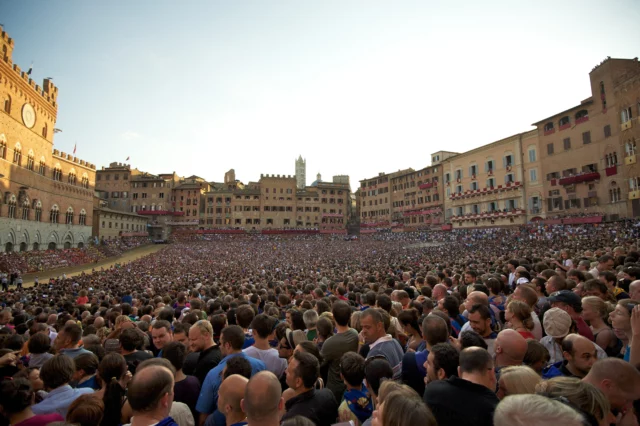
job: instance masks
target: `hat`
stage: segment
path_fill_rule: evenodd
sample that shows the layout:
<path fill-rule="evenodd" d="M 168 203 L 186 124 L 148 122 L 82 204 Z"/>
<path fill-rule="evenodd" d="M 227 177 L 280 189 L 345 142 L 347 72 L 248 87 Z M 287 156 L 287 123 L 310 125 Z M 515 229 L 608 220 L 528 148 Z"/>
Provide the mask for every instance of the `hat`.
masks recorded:
<path fill-rule="evenodd" d="M 561 290 L 551 294 L 547 300 L 551 303 L 557 302 L 561 302 L 569 305 L 574 308 L 581 309 L 581 300 L 579 296 L 570 290 Z"/>
<path fill-rule="evenodd" d="M 285 335 L 288 343 L 291 349 L 295 349 L 296 346 L 301 342 L 307 340 L 305 333 L 303 331 L 299 330 L 292 331 L 291 329 L 287 329 Z"/>
<path fill-rule="evenodd" d="M 544 314 L 543 323 L 544 328 L 547 335 L 553 338 L 562 338 L 568 335 L 569 333 L 572 322 L 571 318 L 567 312 L 559 308 L 551 308 Z"/>

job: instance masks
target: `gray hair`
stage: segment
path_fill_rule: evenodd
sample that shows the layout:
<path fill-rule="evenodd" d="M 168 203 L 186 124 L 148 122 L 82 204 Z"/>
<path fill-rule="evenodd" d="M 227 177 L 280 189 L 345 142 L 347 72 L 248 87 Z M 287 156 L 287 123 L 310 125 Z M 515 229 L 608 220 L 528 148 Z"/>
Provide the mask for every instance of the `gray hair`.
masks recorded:
<path fill-rule="evenodd" d="M 584 418 L 579 412 L 568 406 L 560 402 L 540 395 L 521 394 L 508 396 L 499 403 L 494 414 L 494 426 L 547 426 L 550 424 L 561 424 L 564 426 L 583 426 L 584 422 Z"/>

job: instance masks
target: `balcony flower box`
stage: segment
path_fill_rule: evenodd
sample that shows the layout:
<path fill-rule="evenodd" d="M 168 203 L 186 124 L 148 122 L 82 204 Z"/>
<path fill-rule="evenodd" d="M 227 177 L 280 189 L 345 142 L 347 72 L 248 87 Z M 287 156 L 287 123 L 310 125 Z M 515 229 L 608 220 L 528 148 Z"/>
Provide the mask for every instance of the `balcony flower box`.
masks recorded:
<path fill-rule="evenodd" d="M 559 127 L 560 132 L 561 131 L 567 129 L 571 127 L 571 123 L 566 123 L 568 124 L 565 124 Z"/>
<path fill-rule="evenodd" d="M 544 131 L 544 136 L 547 136 L 555 133 L 555 128 L 552 128 L 552 129 Z"/>
<path fill-rule="evenodd" d="M 585 117 L 577 118 L 575 121 L 575 123 L 576 125 L 582 123 L 589 121 L 589 116 L 583 116 Z"/>

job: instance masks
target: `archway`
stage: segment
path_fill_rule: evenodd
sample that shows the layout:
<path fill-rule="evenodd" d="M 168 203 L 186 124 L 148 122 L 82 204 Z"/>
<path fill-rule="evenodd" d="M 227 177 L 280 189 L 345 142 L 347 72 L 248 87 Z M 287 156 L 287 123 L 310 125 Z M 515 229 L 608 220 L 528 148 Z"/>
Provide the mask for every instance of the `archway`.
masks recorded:
<path fill-rule="evenodd" d="M 82 248 L 80 249 L 84 248 L 84 244 L 83 242 L 79 242 L 78 244 L 78 248 Z"/>
<path fill-rule="evenodd" d="M 33 250 L 37 251 L 38 249 L 39 251 L 39 244 L 38 242 L 34 242 L 33 245 Z"/>
<path fill-rule="evenodd" d="M 22 242 L 21 244 L 20 242 L 20 252 L 28 251 L 27 250 L 27 244 L 26 242 Z"/>
<path fill-rule="evenodd" d="M 12 252 L 13 252 L 13 243 L 11 242 L 7 242 L 5 245 L 5 252 L 9 253 Z"/>
<path fill-rule="evenodd" d="M 57 246 L 55 242 L 50 242 L 48 245 L 48 250 L 54 250 L 58 247 Z"/>
<path fill-rule="evenodd" d="M 64 249 L 70 249 L 71 247 L 71 243 L 68 241 L 64 243 Z"/>

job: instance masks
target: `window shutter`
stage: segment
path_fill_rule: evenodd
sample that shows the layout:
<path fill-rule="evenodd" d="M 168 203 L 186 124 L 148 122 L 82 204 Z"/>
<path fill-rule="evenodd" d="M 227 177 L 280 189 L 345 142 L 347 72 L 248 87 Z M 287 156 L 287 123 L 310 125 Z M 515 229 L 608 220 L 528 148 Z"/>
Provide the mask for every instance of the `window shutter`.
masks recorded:
<path fill-rule="evenodd" d="M 513 205 L 514 209 L 517 209 L 518 207 L 518 199 L 514 199 L 513 201 Z"/>
<path fill-rule="evenodd" d="M 547 198 L 548 204 L 548 211 L 553 211 L 553 199 L 551 198 Z"/>
<path fill-rule="evenodd" d="M 488 166 L 488 162 L 485 162 L 485 172 L 488 172 L 489 168 Z"/>
<path fill-rule="evenodd" d="M 504 179 L 505 183 L 505 185 L 508 181 L 508 176 L 510 175 L 505 175 Z"/>
<path fill-rule="evenodd" d="M 507 161 L 506 157 L 503 157 L 503 167 L 505 167 L 506 169 Z"/>
<path fill-rule="evenodd" d="M 570 209 L 570 200 L 565 200 L 564 203 L 564 208 L 566 209 Z"/>

